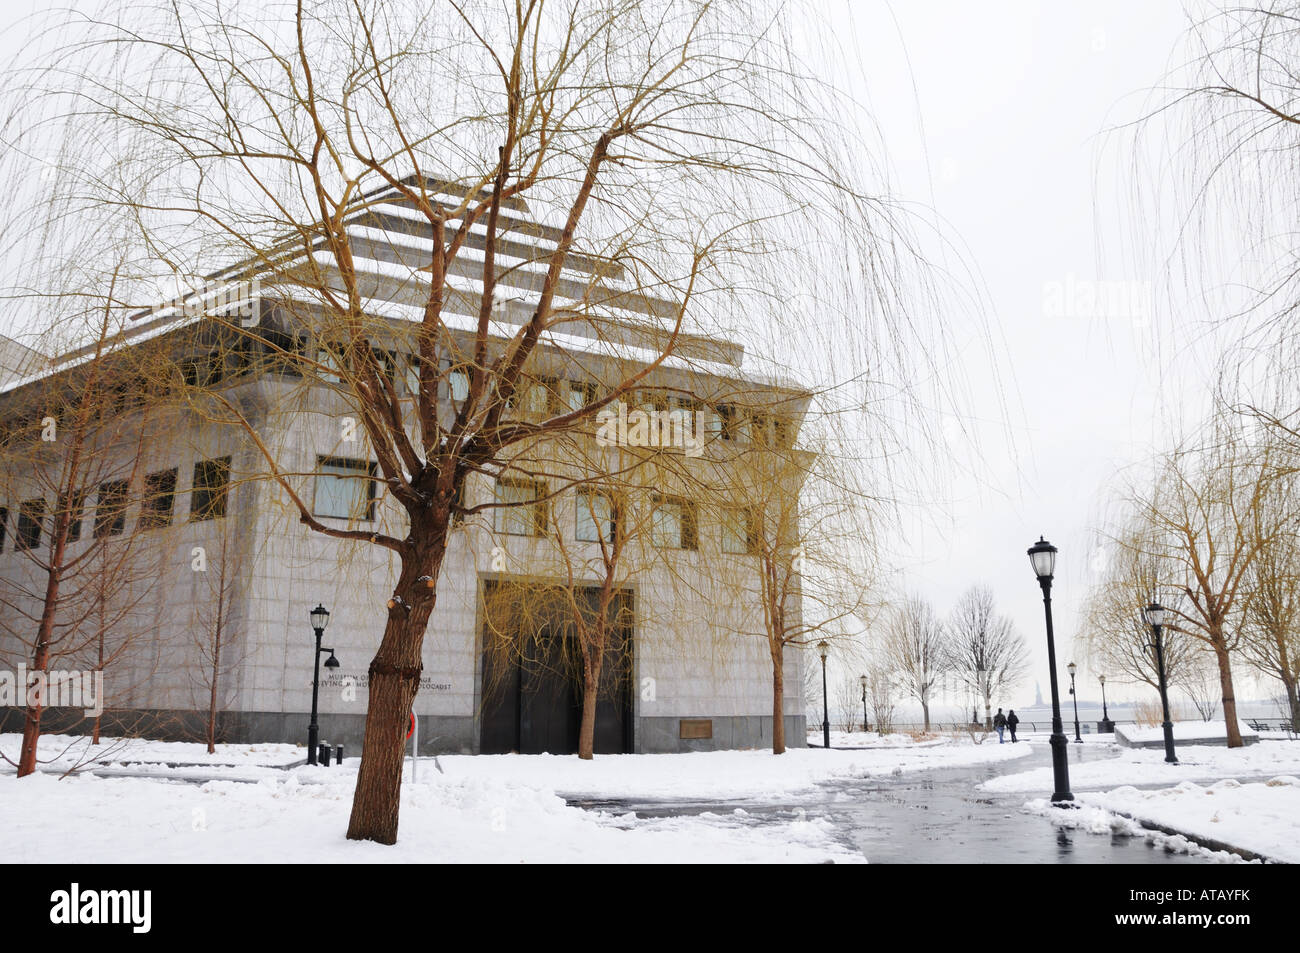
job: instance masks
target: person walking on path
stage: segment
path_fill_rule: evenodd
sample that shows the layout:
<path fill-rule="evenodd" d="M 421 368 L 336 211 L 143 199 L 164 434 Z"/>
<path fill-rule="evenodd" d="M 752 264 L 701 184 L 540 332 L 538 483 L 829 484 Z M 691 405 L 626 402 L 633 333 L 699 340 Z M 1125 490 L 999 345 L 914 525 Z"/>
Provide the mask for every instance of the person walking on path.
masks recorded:
<path fill-rule="evenodd" d="M 1000 707 L 993 720 L 993 724 L 999 738 L 999 744 L 1004 743 L 1004 732 L 1007 726 L 1007 719 Z"/>
<path fill-rule="evenodd" d="M 1019 722 L 1018 717 L 1013 710 L 1009 710 L 1006 720 L 1007 727 L 1008 727 L 1012 743 L 1017 743 L 1016 732 L 1016 728 Z"/>

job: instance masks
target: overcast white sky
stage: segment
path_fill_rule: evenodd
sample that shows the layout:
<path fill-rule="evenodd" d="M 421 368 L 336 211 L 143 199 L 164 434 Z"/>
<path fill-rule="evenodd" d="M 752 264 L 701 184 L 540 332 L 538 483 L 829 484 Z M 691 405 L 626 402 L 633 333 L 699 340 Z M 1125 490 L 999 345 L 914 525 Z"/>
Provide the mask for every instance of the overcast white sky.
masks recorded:
<path fill-rule="evenodd" d="M 1034 647 L 1035 674 L 1011 705 L 1032 701 L 1035 679 L 1047 695 L 1047 666 L 1041 598 L 1024 550 L 1042 534 L 1060 548 L 1054 596 L 1059 665 L 1071 659 L 1082 597 L 1101 561 L 1091 534 L 1118 469 L 1149 458 L 1152 443 L 1167 444 L 1170 413 L 1207 407 L 1209 369 L 1178 352 L 1174 368 L 1159 355 L 1177 350 L 1157 338 L 1159 303 L 1141 295 L 1148 281 L 1155 295 L 1158 282 L 1126 265 L 1124 247 L 1140 224 L 1129 201 L 1132 140 L 1103 133 L 1140 115 L 1150 90 L 1163 80 L 1189 23 L 1182 2 L 1006 2 L 978 4 L 942 1 L 923 3 L 852 2 L 841 7 L 837 30 L 863 76 L 856 93 L 867 100 L 881 125 L 902 193 L 930 204 L 962 242 L 986 286 L 995 330 L 1002 338 L 1014 380 L 999 391 L 985 376 L 977 391 L 987 405 L 975 408 L 988 467 L 981 481 L 962 480 L 945 527 L 917 520 L 910 534 L 913 556 L 906 569 L 910 584 L 944 612 L 973 581 L 987 583 Z M 1055 293 L 1076 290 L 1083 281 L 1131 282 L 1138 307 L 1125 309 L 1126 295 L 1089 315 L 1084 307 L 1060 307 Z M 998 428 L 997 399 L 1005 400 L 1015 428 L 1013 451 Z M 1083 672 L 1081 697 L 1099 697 L 1095 673 Z M 978 385 L 981 369 L 968 367 Z"/>
<path fill-rule="evenodd" d="M 987 582 L 1035 649 L 1035 673 L 1011 706 L 1032 701 L 1035 680 L 1048 688 L 1041 602 L 1024 550 L 1042 533 L 1061 549 L 1054 592 L 1060 665 L 1071 659 L 1080 601 L 1099 564 L 1092 535 L 1102 503 L 1120 468 L 1148 458 L 1152 444 L 1167 443 L 1171 410 L 1197 416 L 1206 399 L 1209 370 L 1158 341 L 1149 301 L 1136 313 L 1060 313 L 1051 295 L 1093 281 L 1151 281 L 1125 265 L 1124 242 L 1139 224 L 1121 199 L 1129 191 L 1127 146 L 1118 142 L 1098 153 L 1108 126 L 1136 118 L 1150 89 L 1161 81 L 1189 21 L 1179 0 L 979 3 L 930 0 L 924 3 L 826 0 L 827 17 L 860 75 L 853 92 L 871 107 L 881 125 L 901 194 L 933 209 L 979 273 L 1012 376 L 998 388 L 979 366 L 968 367 L 977 398 L 969 413 L 978 426 L 988 469 L 976 479 L 962 480 L 949 507 L 937 507 L 911 527 L 905 569 L 910 586 L 945 612 L 969 584 Z M 0 9 L 0 54 L 7 59 L 24 39 L 11 25 L 42 4 L 11 0 Z M 1084 672 L 1081 695 L 1096 697 L 1095 673 Z M 1012 445 L 1006 441 L 1001 400 L 1015 425 Z"/>

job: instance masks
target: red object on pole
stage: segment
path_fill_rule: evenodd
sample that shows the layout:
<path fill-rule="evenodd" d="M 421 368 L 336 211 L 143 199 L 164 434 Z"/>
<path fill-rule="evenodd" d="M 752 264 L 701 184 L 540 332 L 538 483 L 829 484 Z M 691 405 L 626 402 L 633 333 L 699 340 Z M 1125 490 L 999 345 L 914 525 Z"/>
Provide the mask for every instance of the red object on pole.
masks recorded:
<path fill-rule="evenodd" d="M 405 738 L 410 739 L 415 729 L 416 722 L 414 713 L 411 711 L 409 726 Z"/>

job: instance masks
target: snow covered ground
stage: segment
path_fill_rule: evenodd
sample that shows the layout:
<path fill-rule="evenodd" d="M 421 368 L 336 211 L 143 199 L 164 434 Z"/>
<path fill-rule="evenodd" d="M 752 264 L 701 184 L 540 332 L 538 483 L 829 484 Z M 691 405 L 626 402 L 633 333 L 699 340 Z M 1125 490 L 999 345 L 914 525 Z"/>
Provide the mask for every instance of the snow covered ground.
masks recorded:
<path fill-rule="evenodd" d="M 1213 740 L 1223 743 L 1226 738 L 1226 722 L 1222 720 L 1216 721 L 1201 721 L 1180 721 L 1172 723 L 1172 732 L 1175 741 L 1189 744 L 1206 743 Z M 1163 726 L 1116 725 L 1116 739 L 1119 743 L 1142 744 L 1164 743 Z M 1243 739 L 1249 739 L 1249 743 L 1253 743 L 1259 739 L 1260 734 L 1239 719 L 1238 729 Z"/>
<path fill-rule="evenodd" d="M 1002 746 L 953 741 L 914 745 L 891 742 L 865 751 L 792 749 L 778 759 L 765 750 L 597 757 L 592 763 L 565 756 L 450 756 L 421 760 L 418 783 L 405 782 L 399 843 L 394 849 L 344 839 L 358 759 L 351 757 L 340 767 L 275 768 L 299 750 L 292 746 L 224 746 L 225 761 L 204 760 L 202 745 L 164 746 L 145 742 L 129 757 L 115 753 L 110 760 L 154 760 L 154 765 L 91 769 L 107 773 L 148 771 L 153 777 L 94 776 L 85 770 L 63 780 L 51 772 L 19 780 L 11 773 L 0 775 L 0 852 L 14 863 L 48 860 L 50 843 L 58 841 L 60 858 L 91 862 L 439 861 L 534 862 L 860 862 L 860 854 L 839 842 L 826 819 L 795 810 L 786 823 L 771 823 L 725 803 L 709 813 L 667 818 L 640 818 L 617 807 L 589 811 L 566 804 L 565 797 L 593 800 L 797 800 L 820 780 L 900 774 L 922 769 L 984 763 L 1029 755 L 1030 745 Z M 72 758 L 67 738 L 42 738 L 41 757 Z M 0 752 L 16 753 L 17 735 L 0 736 Z"/>
<path fill-rule="evenodd" d="M 1180 831 L 1193 836 L 1247 850 L 1266 858 L 1292 863 L 1300 863 L 1300 778 L 1284 774 L 1264 782 L 1244 783 L 1228 778 L 1205 787 L 1187 780 L 1172 788 L 1152 791 L 1125 786 L 1109 792 L 1082 794 L 1081 799 L 1086 804 Z"/>
<path fill-rule="evenodd" d="M 1210 781 L 1227 778 L 1264 780 L 1282 774 L 1300 774 L 1300 741 L 1282 741 L 1262 740 L 1258 744 L 1232 749 L 1217 746 L 1191 745 L 1176 747 L 1179 764 L 1165 764 L 1163 749 L 1131 749 L 1115 747 L 1114 758 L 1069 763 L 1071 789 L 1075 792 L 1138 785 L 1173 786 L 1187 780 Z M 993 793 L 1038 792 L 1052 789 L 1052 771 L 1049 766 L 1025 772 L 1003 775 L 983 783 L 980 790 Z"/>
<path fill-rule="evenodd" d="M 345 840 L 354 776 L 341 772 L 320 783 L 301 783 L 294 772 L 284 779 L 247 783 L 213 780 L 200 785 L 149 779 L 99 778 L 83 775 L 61 780 L 49 775 L 0 778 L 0 848 L 10 863 L 39 862 L 57 856 L 61 861 L 202 863 L 473 862 L 856 862 L 861 856 L 836 842 L 827 820 L 792 815 L 787 825 L 761 824 L 743 812 L 644 820 L 614 812 L 592 812 L 570 807 L 554 793 L 523 785 L 479 779 L 439 780 L 404 785 L 399 841 L 395 848 Z"/>
<path fill-rule="evenodd" d="M 876 732 L 868 732 L 856 731 L 850 732 L 831 730 L 830 735 L 831 748 L 850 747 L 913 747 L 917 745 L 934 745 L 953 740 L 951 736 L 940 736 L 937 732 L 928 737 L 914 736 L 909 733 L 889 733 L 882 735 Z M 820 747 L 823 739 L 821 729 L 808 731 L 808 745 Z M 961 740 L 970 740 L 965 736 L 961 736 Z"/>
<path fill-rule="evenodd" d="M 300 746 L 281 743 L 245 744 L 215 744 L 215 754 L 208 754 L 204 744 L 151 741 L 131 738 L 102 738 L 100 745 L 91 745 L 88 736 L 42 735 L 38 744 L 38 759 L 51 767 L 71 768 L 81 764 L 94 766 L 106 763 L 121 766 L 140 764 L 171 764 L 265 766 L 288 765 L 306 758 L 306 749 Z M 20 733 L 0 734 L 0 755 L 12 762 L 17 760 L 21 739 Z"/>
<path fill-rule="evenodd" d="M 1099 835 L 1140 838 L 1149 841 L 1152 845 L 1173 853 L 1196 855 L 1214 863 L 1243 863 L 1241 856 L 1228 851 L 1211 850 L 1180 834 L 1170 834 L 1146 828 L 1129 817 L 1087 804 L 1071 809 L 1062 809 L 1055 806 L 1047 799 L 1035 799 L 1026 803 L 1023 809 L 1026 813 L 1043 815 L 1059 827 L 1072 830 L 1082 830 Z"/>
<path fill-rule="evenodd" d="M 1045 799 L 1028 802 L 1026 811 L 1048 815 L 1057 824 L 1104 834 L 1117 833 L 1152 837 L 1171 849 L 1198 850 L 1187 837 L 1148 831 L 1136 822 L 1156 825 L 1200 841 L 1241 849 L 1267 859 L 1290 863 L 1300 862 L 1300 778 L 1280 775 L 1265 782 L 1243 783 L 1228 778 L 1205 787 L 1187 780 L 1171 788 L 1144 791 L 1127 785 L 1108 792 L 1093 792 L 1076 795 L 1083 808 L 1076 810 L 1053 808 Z"/>

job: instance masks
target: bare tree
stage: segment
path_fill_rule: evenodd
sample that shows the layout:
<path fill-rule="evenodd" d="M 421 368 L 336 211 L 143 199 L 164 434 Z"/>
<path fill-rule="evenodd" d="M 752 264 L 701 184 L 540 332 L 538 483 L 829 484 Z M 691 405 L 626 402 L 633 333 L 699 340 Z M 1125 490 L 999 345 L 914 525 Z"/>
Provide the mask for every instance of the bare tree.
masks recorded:
<path fill-rule="evenodd" d="M 1241 642 L 1240 615 L 1247 600 L 1250 574 L 1258 555 L 1284 527 L 1260 522 L 1259 512 L 1275 474 L 1268 447 L 1251 447 L 1246 435 L 1232 421 L 1218 418 L 1201 434 L 1198 447 L 1171 452 L 1164 458 L 1153 488 L 1132 494 L 1133 509 L 1142 531 L 1128 538 L 1140 558 L 1155 560 L 1161 591 L 1171 590 L 1184 597 L 1171 611 L 1172 627 L 1210 647 L 1216 657 L 1229 747 L 1241 746 L 1231 665 L 1232 655 Z"/>
<path fill-rule="evenodd" d="M 235 610 L 244 582 L 239 542 L 232 538 L 235 528 L 228 522 L 222 526 L 215 551 L 210 554 L 204 549 L 198 558 L 204 559 L 204 565 L 197 567 L 196 579 L 202 591 L 194 603 L 193 642 L 197 663 L 189 671 L 192 685 L 199 696 L 205 713 L 203 739 L 210 754 L 216 750 L 219 716 L 229 705 L 234 690 L 229 681 L 247 658 Z M 207 502 L 209 512 L 201 518 L 211 518 L 218 506 L 224 516 L 225 499 L 213 498 Z M 229 492 L 228 485 L 222 484 L 222 497 Z"/>
<path fill-rule="evenodd" d="M 888 616 L 881 645 L 882 654 L 897 676 L 899 685 L 905 693 L 919 702 L 923 712 L 924 730 L 930 731 L 930 704 L 934 691 L 950 660 L 945 627 L 935 614 L 930 604 L 917 596 L 907 596 Z"/>
<path fill-rule="evenodd" d="M 946 652 L 948 670 L 955 674 L 972 694 L 983 703 L 986 726 L 992 727 L 992 700 L 1010 691 L 1023 679 L 1028 670 L 1029 656 L 1025 641 L 1010 619 L 997 613 L 993 592 L 987 586 L 973 586 L 964 593 L 952 611 L 947 627 Z"/>
<path fill-rule="evenodd" d="M 898 697 L 898 691 L 894 675 L 890 668 L 882 661 L 876 660 L 866 668 L 868 709 L 875 732 L 886 734 L 892 730 Z"/>
<path fill-rule="evenodd" d="M 1203 721 L 1210 721 L 1219 709 L 1221 692 L 1217 667 L 1211 654 L 1199 649 L 1191 652 L 1184 659 L 1175 679 L 1169 683 L 1180 687 L 1190 700 L 1196 711 Z"/>
<path fill-rule="evenodd" d="M 1131 535 L 1127 542 L 1112 542 L 1106 573 L 1089 591 L 1082 614 L 1087 623 L 1081 640 L 1091 669 L 1119 681 L 1140 682 L 1159 690 L 1159 668 L 1155 654 L 1152 630 L 1143 617 L 1142 610 L 1160 597 L 1172 608 L 1178 608 L 1185 596 L 1169 587 L 1161 589 L 1158 557 L 1152 556 L 1153 545 L 1138 541 L 1142 528 L 1130 526 L 1123 530 Z M 1167 684 L 1177 683 L 1202 649 L 1199 642 L 1183 633 L 1175 624 L 1169 624 L 1161 634 Z"/>
<path fill-rule="evenodd" d="M 1294 528 L 1300 516 L 1296 507 L 1296 474 L 1287 471 L 1269 487 L 1255 515 L 1255 534 L 1264 538 L 1258 554 L 1252 563 L 1248 580 L 1249 589 L 1243 623 L 1242 657 L 1265 675 L 1280 680 L 1283 684 L 1293 728 L 1300 732 L 1300 699 L 1296 690 L 1300 681 L 1300 541 Z"/>
<path fill-rule="evenodd" d="M 98 316 L 97 335 L 78 362 L 53 374 L 46 366 L 30 368 L 38 379 L 28 387 L 9 390 L 0 409 L 6 422 L 0 442 L 0 478 L 5 497 L 14 502 L 12 547 L 0 579 L 0 628 L 5 656 L 20 656 L 34 684 L 18 686 L 25 715 L 18 775 L 33 773 L 51 673 L 62 665 L 86 667 L 102 680 L 106 667 L 121 662 L 147 632 L 126 623 L 158 571 L 152 561 L 141 557 L 142 535 L 125 532 L 126 513 L 144 457 L 143 434 L 129 418 L 140 396 L 132 390 L 138 378 L 113 345 L 113 313 L 106 307 Z M 8 506 L 0 515 L 9 520 Z"/>
<path fill-rule="evenodd" d="M 795 422 L 780 405 L 754 412 L 749 422 L 753 437 L 726 472 L 718 475 L 705 490 L 722 519 L 724 547 L 714 564 L 722 568 L 713 598 L 725 603 L 729 597 L 761 611 L 762 628 L 757 634 L 765 641 L 772 679 L 773 754 L 785 753 L 785 671 L 791 648 L 806 648 L 824 641 L 833 644 L 843 658 L 853 659 L 860 620 L 870 611 L 874 533 L 866 501 L 839 459 L 795 446 Z"/>
<path fill-rule="evenodd" d="M 834 725 L 838 725 L 839 731 L 852 732 L 861 723 L 864 716 L 863 703 L 863 690 L 858 676 L 843 672 L 835 687 L 832 714 Z"/>

